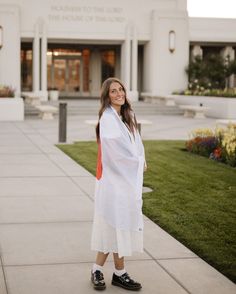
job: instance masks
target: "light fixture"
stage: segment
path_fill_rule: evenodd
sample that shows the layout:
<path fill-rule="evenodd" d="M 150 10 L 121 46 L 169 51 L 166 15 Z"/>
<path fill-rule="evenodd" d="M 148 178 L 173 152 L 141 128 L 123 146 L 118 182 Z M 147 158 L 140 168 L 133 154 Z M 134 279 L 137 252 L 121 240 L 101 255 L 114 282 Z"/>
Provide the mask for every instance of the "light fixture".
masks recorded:
<path fill-rule="evenodd" d="M 3 44 L 3 28 L 4 27 L 0 26 L 0 50 L 2 48 Z"/>
<path fill-rule="evenodd" d="M 176 36 L 174 31 L 172 29 L 169 33 L 169 50 L 172 54 L 175 50 L 175 46 Z"/>

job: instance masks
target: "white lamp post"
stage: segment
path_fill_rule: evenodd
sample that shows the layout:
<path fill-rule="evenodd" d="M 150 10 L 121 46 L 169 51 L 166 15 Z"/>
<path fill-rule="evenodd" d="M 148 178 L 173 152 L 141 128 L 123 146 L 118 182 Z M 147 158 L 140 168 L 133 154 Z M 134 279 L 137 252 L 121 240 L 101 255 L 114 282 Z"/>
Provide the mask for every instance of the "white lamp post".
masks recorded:
<path fill-rule="evenodd" d="M 172 54 L 175 50 L 175 47 L 176 37 L 175 33 L 172 29 L 169 33 L 169 50 Z"/>
<path fill-rule="evenodd" d="M 2 48 L 3 44 L 3 28 L 4 27 L 0 26 L 0 50 Z"/>

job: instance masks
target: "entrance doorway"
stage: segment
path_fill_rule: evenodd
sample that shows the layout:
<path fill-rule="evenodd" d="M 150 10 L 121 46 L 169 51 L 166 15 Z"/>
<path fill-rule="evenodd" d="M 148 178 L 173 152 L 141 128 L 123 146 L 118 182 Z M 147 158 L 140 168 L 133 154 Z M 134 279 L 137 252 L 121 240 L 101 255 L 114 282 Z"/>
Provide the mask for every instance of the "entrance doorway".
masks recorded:
<path fill-rule="evenodd" d="M 52 63 L 50 75 L 51 75 L 51 84 L 61 92 L 61 96 L 71 96 L 82 95 L 83 91 L 83 62 L 81 57 L 55 56 Z"/>
<path fill-rule="evenodd" d="M 47 60 L 47 73 L 48 89 L 55 89 L 59 90 L 60 96 L 62 98 L 89 97 L 98 97 L 100 93 L 100 88 L 103 81 L 107 78 L 113 76 L 120 76 L 120 45 L 100 45 L 58 44 L 48 43 Z"/>
<path fill-rule="evenodd" d="M 49 49 L 47 53 L 48 86 L 49 89 L 55 89 L 59 90 L 60 97 L 72 97 L 87 96 L 89 92 L 89 62 L 90 50 L 84 50 L 58 49 Z"/>
<path fill-rule="evenodd" d="M 77 98 L 85 97 L 89 98 L 94 97 L 98 98 L 100 94 L 101 84 L 107 78 L 113 76 L 120 77 L 121 71 L 121 45 L 89 44 L 90 45 L 82 44 L 50 43 L 48 43 L 47 56 L 47 90 L 55 89 L 59 90 L 60 98 Z M 36 76 L 38 78 L 39 90 L 42 90 L 42 56 L 40 51 L 38 56 L 40 60 L 39 73 L 38 75 L 33 76 L 33 42 L 21 42 L 21 89 L 26 92 L 30 91 L 34 91 L 33 86 L 33 81 Z"/>

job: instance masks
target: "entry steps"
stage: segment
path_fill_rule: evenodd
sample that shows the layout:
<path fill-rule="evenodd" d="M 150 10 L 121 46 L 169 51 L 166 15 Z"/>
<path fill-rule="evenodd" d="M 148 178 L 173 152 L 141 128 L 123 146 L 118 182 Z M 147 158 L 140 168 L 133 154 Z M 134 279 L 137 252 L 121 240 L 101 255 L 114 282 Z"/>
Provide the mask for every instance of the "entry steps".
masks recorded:
<path fill-rule="evenodd" d="M 100 103 L 99 100 L 95 100 L 93 99 L 91 100 L 87 99 L 82 100 L 62 99 L 64 100 L 54 101 L 42 102 L 42 104 L 57 106 L 61 103 L 67 103 L 67 111 L 68 115 L 97 115 L 100 107 Z M 137 115 L 178 115 L 183 114 L 183 110 L 179 109 L 178 106 L 169 106 L 151 103 L 140 101 L 136 102 L 132 102 L 132 106 L 134 110 Z M 25 104 L 25 116 L 38 115 L 39 111 L 34 107 L 29 104 Z"/>

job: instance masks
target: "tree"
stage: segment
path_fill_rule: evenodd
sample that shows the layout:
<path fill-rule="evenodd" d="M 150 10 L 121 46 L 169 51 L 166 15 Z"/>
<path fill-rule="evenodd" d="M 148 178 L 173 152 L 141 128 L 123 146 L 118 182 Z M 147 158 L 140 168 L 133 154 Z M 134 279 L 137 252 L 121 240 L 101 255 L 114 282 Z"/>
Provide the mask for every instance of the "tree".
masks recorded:
<path fill-rule="evenodd" d="M 196 87 L 200 87 L 218 89 L 224 89 L 227 85 L 227 78 L 231 75 L 236 73 L 236 61 L 230 62 L 228 58 L 224 59 L 220 54 L 208 54 L 203 60 L 200 56 L 196 56 L 194 60 L 190 62 L 188 67 L 186 71 L 188 75 L 190 84 L 193 88 Z"/>

